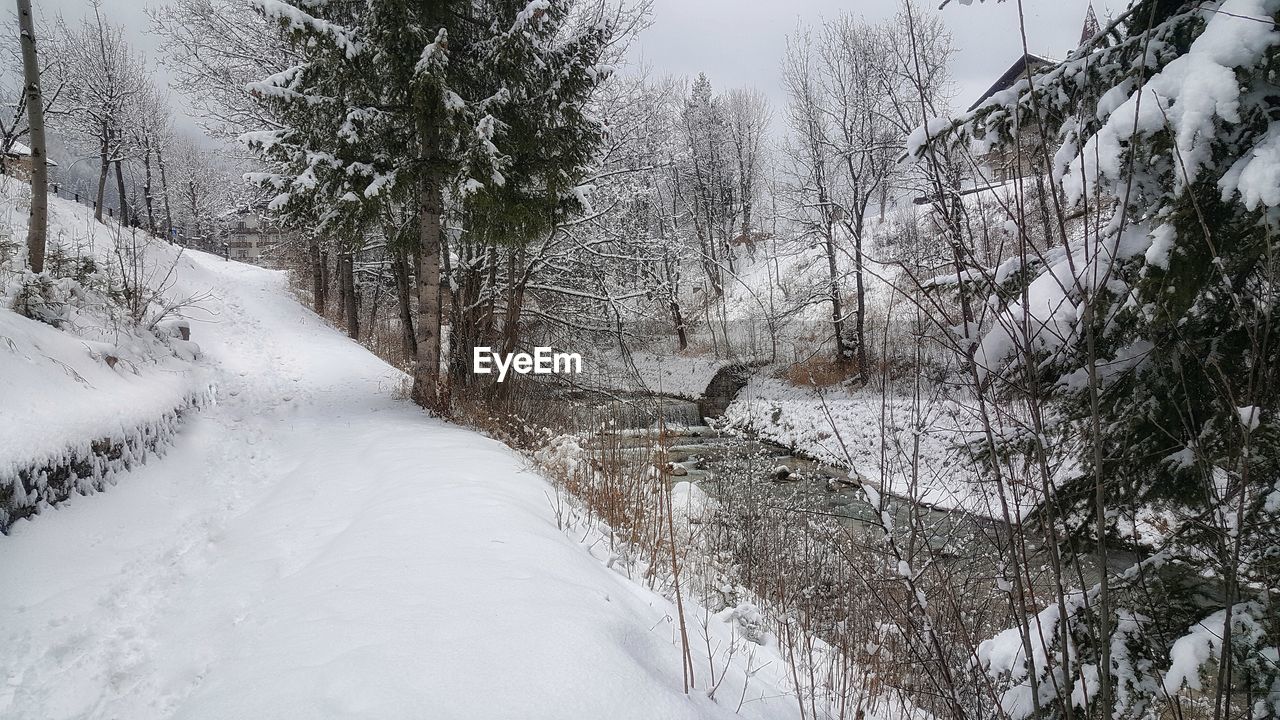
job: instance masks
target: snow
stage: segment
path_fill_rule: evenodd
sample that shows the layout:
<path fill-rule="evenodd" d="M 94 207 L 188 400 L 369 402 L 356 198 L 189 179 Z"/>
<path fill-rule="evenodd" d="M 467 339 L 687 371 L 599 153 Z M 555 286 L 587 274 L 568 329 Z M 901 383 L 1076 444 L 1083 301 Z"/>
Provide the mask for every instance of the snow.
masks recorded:
<path fill-rule="evenodd" d="M 906 140 L 906 151 L 909 156 L 919 156 L 924 146 L 934 138 L 938 137 L 952 126 L 952 120 L 945 118 L 931 118 L 925 124 L 914 129 Z"/>
<path fill-rule="evenodd" d="M 34 308 L 49 322 L 37 321 L 7 309 L 21 298 L 26 288 L 39 286 L 30 274 L 0 268 L 0 321 L 0 477 L 0 491 L 14 491 L 18 506 L 26 508 L 61 492 L 48 486 L 47 477 L 20 479 L 20 473 L 35 469 L 74 468 L 77 475 L 72 484 L 84 493 L 113 480 L 114 472 L 164 450 L 164 440 L 178 428 L 180 412 L 210 402 L 209 381 L 203 369 L 190 364 L 200 351 L 198 343 L 180 340 L 175 322 L 149 315 L 144 322 L 159 320 L 157 332 L 135 329 L 120 311 L 109 308 L 104 296 L 104 275 L 114 275 L 123 259 L 114 255 L 116 229 L 93 221 L 91 208 L 53 198 L 48 209 L 50 246 L 57 254 L 49 262 L 100 269 L 86 285 L 70 278 L 53 279 Z M 8 177 L 0 180 L 0 234 L 24 238 L 29 187 Z M 138 266 L 138 272 L 156 278 L 180 257 L 177 248 L 143 239 L 140 244 L 152 243 L 151 259 Z M 172 288 L 165 292 L 164 304 L 179 304 L 186 295 Z M 119 458 L 93 451 L 94 443 L 120 448 Z M 11 520 L 6 507 L 0 507 L 0 530 Z"/>
<path fill-rule="evenodd" d="M 517 15 L 513 24 L 509 32 L 514 33 L 525 30 L 533 20 L 538 20 L 540 24 L 546 21 L 544 16 L 551 7 L 549 0 L 531 0 Z"/>
<path fill-rule="evenodd" d="M 1256 430 L 1259 426 L 1261 420 L 1262 408 L 1255 406 L 1245 406 L 1236 408 L 1242 426 L 1248 431 Z"/>
<path fill-rule="evenodd" d="M 1238 191 L 1246 208 L 1251 211 L 1262 205 L 1269 207 L 1280 206 L 1280 120 L 1270 124 L 1266 133 L 1253 149 L 1242 156 L 1219 182 L 1225 200 L 1229 199 L 1233 192 Z"/>
<path fill-rule="evenodd" d="M 393 171 L 388 173 L 378 173 L 362 193 L 367 198 L 371 198 L 380 194 L 383 190 L 388 189 L 394 186 L 397 179 L 397 173 Z"/>
<path fill-rule="evenodd" d="M 425 46 L 415 67 L 415 74 L 424 74 L 432 72 L 446 61 L 445 52 L 441 49 L 447 47 L 448 39 L 447 29 L 441 27 L 433 41 Z M 458 109 L 447 96 L 446 97 L 446 105 L 452 110 Z"/>
<path fill-rule="evenodd" d="M 728 427 L 750 431 L 818 461 L 849 469 L 860 478 L 873 506 L 879 506 L 880 491 L 902 497 L 911 496 L 923 504 L 940 508 L 959 508 L 985 517 L 1002 512 L 971 459 L 965 455 L 964 445 L 975 428 L 968 411 L 954 398 L 923 398 L 918 419 L 914 421 L 911 397 L 892 389 L 886 397 L 872 387 L 849 389 L 837 387 L 820 390 L 793 386 L 780 379 L 755 376 L 728 407 L 723 418 Z M 909 465 L 918 442 L 919 474 L 913 478 Z M 1014 503 L 1029 510 L 1033 498 L 1029 495 Z"/>
<path fill-rule="evenodd" d="M 1264 61 L 1271 47 L 1280 42 L 1280 33 L 1269 19 L 1280 7 L 1276 0 L 1225 0 L 1218 8 L 1205 7 L 1206 27 L 1187 51 L 1170 62 L 1120 103 L 1115 94 L 1107 95 L 1099 110 L 1115 108 L 1099 131 L 1086 144 L 1064 177 L 1064 186 L 1072 203 L 1089 191 L 1098 174 L 1112 178 L 1120 177 L 1122 149 L 1132 132 L 1149 133 L 1168 127 L 1174 136 L 1179 172 L 1175 178 L 1178 189 L 1195 180 L 1211 159 L 1212 145 L 1218 135 L 1214 123 L 1236 124 L 1240 122 L 1241 87 L 1234 69 L 1249 68 Z M 1264 139 L 1254 151 L 1247 167 L 1238 164 L 1223 178 L 1217 178 L 1225 195 L 1239 188 L 1249 208 L 1280 195 L 1280 191 L 1273 191 L 1275 150 L 1271 141 Z M 1256 162 L 1259 166 L 1245 177 L 1244 172 Z"/>
<path fill-rule="evenodd" d="M 191 327 L 221 400 L 191 419 L 166 456 L 129 472 L 105 493 L 73 497 L 0 538 L 0 665 L 0 717 L 24 720 L 78 718 L 345 718 L 498 717 L 729 718 L 746 684 L 743 717 L 794 717 L 795 702 L 780 685 L 788 675 L 776 648 L 758 647 L 749 669 L 739 653 L 713 701 L 702 688 L 683 694 L 675 605 L 601 562 L 601 533 L 571 537 L 558 527 L 549 497 L 554 490 L 511 449 L 469 431 L 428 417 L 402 397 L 406 378 L 294 302 L 282 274 L 190 251 L 181 257 L 176 280 L 180 291 L 216 290 Z M 125 399 L 129 388 L 169 392 L 159 377 L 113 378 L 87 357 L 81 362 L 104 387 L 91 391 L 60 380 L 56 368 L 0 356 L 0 368 L 49 384 L 106 417 L 118 410 L 147 413 L 146 398 Z M 707 616 L 708 647 L 728 648 L 744 641 L 741 612 Z M 16 321 L 4 310 L 5 331 L 19 329 L 59 353 L 71 353 L 47 330 Z M 705 501 L 689 486 L 672 497 L 688 510 Z M 3 417 L 11 428 L 36 407 L 13 413 L 7 397 Z M 6 443 L 0 457 L 12 461 L 14 448 Z"/>
<path fill-rule="evenodd" d="M 1162 224 L 1151 233 L 1152 242 L 1145 254 L 1146 263 L 1165 269 L 1169 268 L 1169 257 L 1176 241 L 1176 230 L 1171 224 Z"/>
<path fill-rule="evenodd" d="M 1031 715 L 1034 708 L 1030 671 L 1033 666 L 1037 675 L 1044 676 L 1052 665 L 1049 661 L 1062 618 L 1058 604 L 1050 604 L 1028 620 L 1026 631 L 1032 643 L 1030 659 L 1023 638 L 1024 627 L 1014 627 L 1006 629 L 979 644 L 976 653 L 977 664 L 995 679 L 1005 675 L 1014 684 L 1000 694 L 1000 707 L 1012 720 L 1020 720 Z M 1064 602 L 1068 615 L 1075 613 L 1083 604 L 1084 593 L 1069 593 Z M 1053 693 L 1044 691 L 1045 677 L 1040 677 L 1041 689 L 1038 697 L 1042 706 L 1054 700 Z"/>
<path fill-rule="evenodd" d="M 0 397 L 5 398 L 0 418 L 0 483 L 19 469 L 60 455 L 79 439 L 116 438 L 147 421 L 184 404 L 185 399 L 199 391 L 199 380 L 174 357 L 155 359 L 135 356 L 139 362 L 117 361 L 114 368 L 108 365 L 107 357 L 130 357 L 113 344 L 87 340 L 6 310 L 0 312 Z"/>
<path fill-rule="evenodd" d="M 1163 690 L 1170 695 L 1177 693 L 1184 685 L 1193 689 L 1201 689 L 1201 667 L 1220 652 L 1222 633 L 1226 618 L 1226 610 L 1219 610 L 1188 630 L 1188 633 L 1178 638 L 1170 649 L 1170 664 L 1163 678 Z"/>
<path fill-rule="evenodd" d="M 251 0 L 252 7 L 268 18 L 278 20 L 286 24 L 291 31 L 298 32 L 309 30 L 326 37 L 342 50 L 348 59 L 352 59 L 358 55 L 362 49 L 359 43 L 353 40 L 352 31 L 339 25 L 314 17 L 293 4 L 279 0 Z"/>
<path fill-rule="evenodd" d="M 699 523 L 709 520 L 716 507 L 715 501 L 711 498 L 696 484 L 686 481 L 681 481 L 674 484 L 670 492 L 672 509 L 681 525 L 686 526 L 690 523 Z"/>

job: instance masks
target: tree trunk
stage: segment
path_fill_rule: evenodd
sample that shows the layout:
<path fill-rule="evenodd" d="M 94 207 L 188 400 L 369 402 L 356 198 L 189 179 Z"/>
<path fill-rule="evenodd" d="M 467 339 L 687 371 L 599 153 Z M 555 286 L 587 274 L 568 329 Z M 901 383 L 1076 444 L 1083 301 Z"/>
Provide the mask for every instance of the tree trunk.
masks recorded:
<path fill-rule="evenodd" d="M 471 348 L 483 345 L 492 345 L 494 303 L 495 261 L 486 266 L 476 261 L 485 252 L 486 261 L 495 248 L 490 240 L 478 246 L 473 243 L 459 242 L 458 247 L 459 261 L 455 274 L 446 266 L 445 275 L 449 279 L 450 293 L 450 324 L 448 370 L 448 387 L 450 392 L 455 388 L 462 388 L 477 384 L 471 374 Z"/>
<path fill-rule="evenodd" d="M 687 331 L 679 304 L 673 297 L 670 303 L 670 307 L 678 341 L 679 350 L 683 351 L 688 349 L 688 344 Z"/>
<path fill-rule="evenodd" d="M 846 350 L 843 335 L 843 324 L 836 252 L 833 229 L 828 221 L 825 234 L 825 247 L 828 264 L 829 276 L 829 291 L 835 348 L 836 362 L 842 364 L 847 363 Z"/>
<path fill-rule="evenodd" d="M 382 284 L 380 280 L 373 284 L 369 300 L 369 310 L 367 315 L 366 336 L 368 342 L 371 348 L 376 348 L 377 337 L 377 331 L 378 311 L 382 295 Z"/>
<path fill-rule="evenodd" d="M 359 340 L 359 329 L 358 300 L 354 277 L 355 253 L 353 249 L 352 251 L 341 253 L 340 260 L 342 267 L 341 281 L 343 286 L 344 314 L 345 323 L 348 335 L 353 340 Z"/>
<path fill-rule="evenodd" d="M 120 213 L 120 226 L 124 227 L 129 225 L 129 218 L 128 207 L 126 198 L 122 167 L 122 160 L 118 159 L 115 162 L 115 171 L 117 186 L 118 198 L 118 202 Z"/>
<path fill-rule="evenodd" d="M 327 308 L 328 302 L 328 292 L 331 285 L 328 252 L 324 245 L 323 241 L 318 239 L 320 258 L 320 283 L 321 297 L 320 306 L 323 312 Z"/>
<path fill-rule="evenodd" d="M 110 166 L 109 153 L 109 137 L 104 123 L 102 130 L 102 135 L 100 139 L 100 166 L 95 207 L 95 220 L 101 221 L 104 212 L 105 192 L 105 187 Z"/>
<path fill-rule="evenodd" d="M 174 242 L 173 224 L 166 170 L 166 165 L 163 159 L 162 148 L 159 144 L 156 147 L 156 155 L 160 178 L 165 218 L 165 232 L 166 238 L 170 243 Z"/>
<path fill-rule="evenodd" d="M 148 232 L 154 236 L 156 232 L 156 227 L 152 194 L 152 165 L 151 161 L 152 149 L 149 140 L 145 141 L 144 156 L 144 202 L 146 210 L 148 226 Z"/>
<path fill-rule="evenodd" d="M 517 279 L 517 273 L 523 274 L 523 251 L 517 248 L 512 250 L 508 258 L 508 281 L 509 285 L 507 302 L 504 314 L 502 352 L 508 355 L 515 352 L 518 347 L 520 318 L 525 290 L 525 281 Z"/>
<path fill-rule="evenodd" d="M 679 302 L 678 289 L 678 265 L 673 273 L 673 264 L 669 258 L 664 258 L 664 266 L 666 277 L 669 306 L 680 351 L 688 350 L 687 330 Z"/>
<path fill-rule="evenodd" d="M 490 241 L 485 248 L 486 260 L 486 273 L 485 284 L 481 291 L 482 295 L 487 298 L 486 306 L 480 332 L 480 339 L 491 340 L 496 335 L 497 267 L 498 263 L 497 246 Z"/>
<path fill-rule="evenodd" d="M 406 252 L 401 248 L 394 251 L 394 256 L 392 267 L 396 285 L 399 315 L 401 323 L 403 348 L 407 358 L 411 360 L 415 358 L 417 353 L 417 346 L 414 328 L 411 298 L 412 296 L 410 281 L 409 263 Z"/>
<path fill-rule="evenodd" d="M 963 208 L 958 196 L 953 199 L 951 206 L 947 211 L 947 223 L 952 240 L 951 244 L 957 281 L 957 286 L 961 291 L 959 295 L 963 319 L 965 323 L 965 338 L 970 340 L 970 346 L 967 350 L 971 355 L 976 346 L 972 341 L 970 328 L 975 318 L 968 293 L 964 291 L 963 282 L 966 266 L 961 219 L 963 215 Z"/>
<path fill-rule="evenodd" d="M 189 216 L 192 227 L 188 229 L 187 234 L 188 238 L 194 238 L 203 244 L 204 239 L 198 213 L 198 199 L 196 185 L 193 181 L 187 181 L 187 200 L 189 204 Z M 208 245 L 212 247 L 212 241 Z"/>
<path fill-rule="evenodd" d="M 47 183 L 46 146 L 42 97 L 35 36 L 30 0 L 17 0 L 21 38 L 23 69 L 31 148 L 30 161 L 30 175 L 32 191 L 27 240 L 29 265 L 33 273 L 41 273 L 44 269 L 47 227 Z"/>
<path fill-rule="evenodd" d="M 419 196 L 419 232 L 417 258 L 418 262 L 417 275 L 418 307 L 415 329 L 417 359 L 413 371 L 412 399 L 422 407 L 442 413 L 448 410 L 440 405 L 441 303 L 441 251 L 443 236 L 441 179 L 430 172 L 423 180 Z M 439 131 L 428 122 L 424 122 L 426 132 L 421 134 L 423 146 L 430 153 Z"/>
<path fill-rule="evenodd" d="M 334 259 L 334 267 L 333 271 L 336 278 L 335 286 L 337 291 L 337 304 L 336 308 L 337 316 L 334 322 L 342 322 L 346 306 L 346 286 L 344 280 L 343 254 L 339 251 Z"/>
<path fill-rule="evenodd" d="M 858 370 L 862 386 L 868 382 L 868 365 L 866 349 L 865 321 L 866 311 L 864 273 L 863 234 L 863 216 L 861 211 L 856 220 L 856 226 L 854 236 L 857 315 L 855 329 L 856 350 L 858 363 Z"/>
<path fill-rule="evenodd" d="M 318 315 L 323 316 L 325 309 L 325 296 L 323 258 L 321 251 L 319 238 L 313 235 L 309 239 L 309 254 L 313 293 L 313 310 Z"/>

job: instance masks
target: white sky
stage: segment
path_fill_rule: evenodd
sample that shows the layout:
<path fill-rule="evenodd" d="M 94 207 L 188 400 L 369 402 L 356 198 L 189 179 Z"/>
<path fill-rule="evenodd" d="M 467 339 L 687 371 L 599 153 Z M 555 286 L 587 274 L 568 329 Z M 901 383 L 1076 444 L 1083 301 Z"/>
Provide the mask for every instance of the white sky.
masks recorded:
<path fill-rule="evenodd" d="M 863 16 L 871 22 L 894 16 L 900 3 L 896 0 L 654 0 L 654 20 L 633 49 L 633 58 L 641 59 L 657 74 L 694 76 L 705 71 L 717 91 L 753 85 L 770 97 L 777 118 L 785 104 L 780 68 L 787 37 L 802 23 L 812 26 L 842 12 Z M 1019 2 L 986 0 L 965 7 L 954 0 L 938 13 L 954 37 L 953 75 L 956 107 L 966 108 L 1020 56 L 1022 46 L 1018 28 Z M 1077 45 L 1089 0 L 1023 0 L 1029 50 L 1034 53 L 1059 59 Z M 1100 21 L 1128 4 L 1122 0 L 1094 0 L 1094 9 Z M 936 8 L 940 0 L 922 0 L 927 12 Z"/>
<path fill-rule="evenodd" d="M 632 58 L 646 63 L 654 74 L 694 76 L 705 71 L 717 90 L 755 86 L 770 98 L 777 118 L 786 102 L 779 77 L 786 37 L 802 22 L 811 25 L 842 12 L 858 13 L 873 21 L 894 15 L 899 0 L 654 0 L 653 25 L 643 32 L 633 49 Z M 938 13 L 952 33 L 956 53 L 953 59 L 956 107 L 965 108 L 1017 58 L 1022 49 L 1018 29 L 1018 0 L 976 2 L 966 7 L 954 0 Z M 1088 0 L 1023 0 L 1030 51 L 1058 59 L 1078 42 Z M 163 4 L 163 0 L 105 0 L 104 6 L 113 21 L 125 26 L 134 44 L 154 62 L 159 53 L 159 39 L 151 35 L 145 7 Z M 38 11 L 50 16 L 61 12 L 70 19 L 88 10 L 87 0 L 34 0 Z M 1124 0 L 1094 0 L 1094 7 L 1101 21 L 1127 4 Z M 194 129 L 195 122 L 183 117 L 179 125 Z M 935 8 L 940 0 L 922 0 L 927 9 Z"/>

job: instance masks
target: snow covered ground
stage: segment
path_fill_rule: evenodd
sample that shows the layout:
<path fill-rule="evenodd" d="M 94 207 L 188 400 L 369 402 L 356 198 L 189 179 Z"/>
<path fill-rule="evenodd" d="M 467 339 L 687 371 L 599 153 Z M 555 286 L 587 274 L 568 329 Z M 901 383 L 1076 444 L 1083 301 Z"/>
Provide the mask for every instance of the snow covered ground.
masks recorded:
<path fill-rule="evenodd" d="M 73 499 L 16 524 L 0 542 L 0 717 L 36 720 L 75 718 L 635 718 L 792 717 L 797 706 L 781 687 L 787 671 L 767 637 L 753 648 L 754 666 L 747 666 L 744 653 L 716 661 L 717 674 L 729 668 L 714 700 L 701 688 L 684 695 L 674 606 L 592 555 L 598 537 L 570 537 L 557 526 L 550 485 L 508 447 L 428 417 L 402 398 L 403 375 L 317 319 L 288 296 L 284 275 L 190 251 L 178 259 L 177 291 L 214 291 L 190 322 L 219 402 L 190 420 L 167 455 L 121 476 L 107 492 Z M 745 642 L 730 613 L 709 619 L 710 644 L 720 652 Z M 1 412 L 14 419 L 8 397 Z"/>
<path fill-rule="evenodd" d="M 852 469 L 887 492 L 941 508 L 960 508 L 979 515 L 997 515 L 1000 506 L 986 492 L 973 461 L 963 456 L 961 445 L 973 427 L 970 412 L 952 399 L 933 394 L 922 398 L 919 412 L 914 410 L 911 395 L 891 389 L 886 398 L 874 387 L 848 389 L 838 385 L 828 388 L 797 387 L 778 379 L 756 375 L 728 408 L 723 419 L 731 427 L 747 430 L 823 462 Z M 912 458 L 918 458 L 918 473 L 911 473 Z"/>

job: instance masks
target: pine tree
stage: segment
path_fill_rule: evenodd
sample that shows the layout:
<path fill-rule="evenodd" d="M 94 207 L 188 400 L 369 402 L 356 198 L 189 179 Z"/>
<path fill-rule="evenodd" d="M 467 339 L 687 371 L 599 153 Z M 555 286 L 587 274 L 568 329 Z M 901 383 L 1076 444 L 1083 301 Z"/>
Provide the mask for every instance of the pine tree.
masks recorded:
<path fill-rule="evenodd" d="M 453 213 L 467 232 L 494 242 L 519 244 L 549 228 L 582 204 L 575 188 L 603 134 L 603 127 L 585 109 L 593 91 L 609 74 L 599 63 L 614 31 L 599 9 L 571 2 L 491 0 L 373 0 L 362 4 L 258 0 L 259 11 L 277 19 L 307 60 L 251 87 L 284 118 L 286 129 L 248 134 L 246 140 L 290 171 L 256 178 L 279 192 L 272 206 L 299 222 L 352 239 L 394 207 L 417 207 L 416 260 L 418 308 L 413 398 L 425 407 L 448 411 L 440 370 L 442 306 L 449 290 L 441 281 L 442 260 L 447 260 L 446 214 Z"/>
<path fill-rule="evenodd" d="M 991 378 L 1022 377 L 1009 371 L 1030 356 L 1054 403 L 1053 430 L 1076 450 L 1076 471 L 1061 479 L 1051 499 L 1068 543 L 1097 544 L 1105 560 L 1108 546 L 1125 545 L 1142 559 L 1130 572 L 1083 593 L 1068 619 L 1079 648 L 1066 682 L 1083 684 L 1098 716 L 1136 717 L 1182 687 L 1213 688 L 1214 717 L 1231 717 L 1231 703 L 1248 702 L 1254 717 L 1280 715 L 1280 673 L 1274 644 L 1280 625 L 1273 597 L 1280 575 L 1280 402 L 1278 320 L 1280 316 L 1280 89 L 1280 1 L 1228 0 L 1219 4 L 1165 0 L 1138 0 L 1065 62 L 995 97 L 940 135 L 958 145 L 1012 143 L 1019 127 L 1035 127 L 1060 142 L 1042 152 L 1062 197 L 1059 249 L 1031 273 L 1025 294 L 1006 305 L 1000 322 L 984 337 L 975 359 Z M 1077 209 L 1097 223 L 1071 224 L 1064 219 Z M 1016 333 L 1023 319 L 1030 319 L 1031 337 Z"/>

